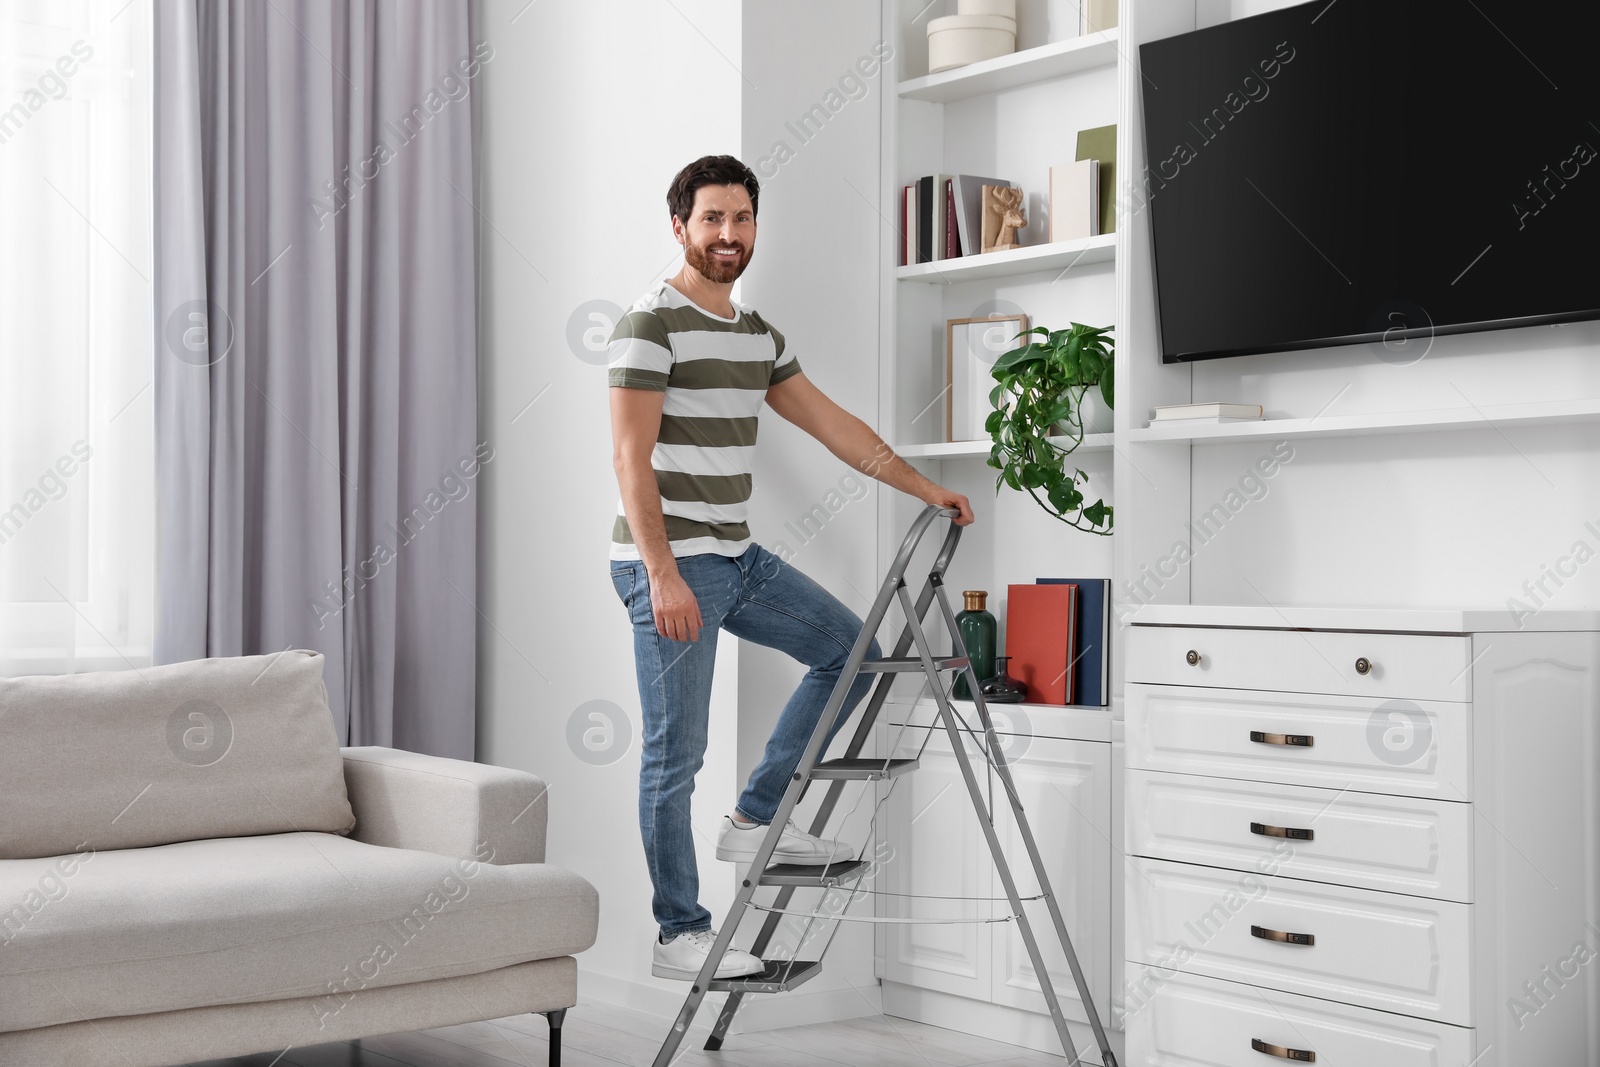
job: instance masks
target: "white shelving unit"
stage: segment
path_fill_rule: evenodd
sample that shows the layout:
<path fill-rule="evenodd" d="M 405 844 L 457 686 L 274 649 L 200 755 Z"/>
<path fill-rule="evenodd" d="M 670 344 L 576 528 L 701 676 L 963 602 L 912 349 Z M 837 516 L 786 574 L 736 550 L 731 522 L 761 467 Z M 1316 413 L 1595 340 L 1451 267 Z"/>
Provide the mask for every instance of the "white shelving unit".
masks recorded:
<path fill-rule="evenodd" d="M 1075 159 L 1077 131 L 1117 123 L 1119 168 L 1140 166 L 1128 136 L 1132 37 L 1125 12 L 1121 29 L 1084 36 L 1059 21 L 1069 5 L 1048 5 L 1056 24 L 1020 26 L 1017 54 L 926 77 L 926 20 L 954 12 L 954 6 L 884 0 L 884 30 L 904 79 L 884 100 L 881 215 L 898 220 L 900 189 L 922 175 L 943 172 L 1005 177 L 1024 188 L 1026 220 L 1017 250 L 899 267 L 894 242 L 883 242 L 880 425 L 897 451 L 938 482 L 971 498 L 979 521 L 966 528 L 946 582 L 951 590 L 986 589 L 1003 634 L 1006 587 L 1044 577 L 1115 578 L 1127 525 L 1118 488 L 1135 478 L 1118 443 L 1128 424 L 1121 398 L 1144 400 L 1149 386 L 1129 382 L 1123 323 L 1129 268 L 1149 259 L 1123 232 L 1048 244 L 1048 168 Z M 946 442 L 942 439 L 946 320 L 1025 313 L 1031 326 L 1117 325 L 1118 432 L 1086 435 L 1071 461 L 1087 474 L 1086 498 L 1103 498 L 1118 509 L 1115 536 L 1080 533 L 1045 512 L 1027 494 L 996 488 L 989 441 Z M 1033 807 L 1059 813 L 1050 823 L 1052 875 L 1101 1014 L 1120 1056 L 1121 1040 L 1113 1015 L 1122 982 L 1120 836 L 1120 692 L 1107 707 L 1024 705 L 995 706 L 996 722 L 1014 724 L 1028 735 L 1014 770 Z M 885 1009 L 895 1013 L 1060 1053 L 1036 983 L 1004 931 L 963 932 L 961 927 L 918 926 L 880 933 L 878 948 Z M 929 774 L 925 803 L 899 802 L 887 811 L 885 842 L 906 842 L 886 885 L 915 884 L 919 893 L 963 893 L 962 827 L 941 822 L 938 774 Z M 901 495 L 882 495 L 880 558 L 891 556 L 919 505 Z M 932 702 L 906 693 L 902 721 L 925 719 Z M 1072 1030 L 1080 1052 L 1099 1059 L 1086 1024 Z M 1048 960 L 1058 992 L 1073 988 L 1062 961 Z M 1081 1004 L 1064 994 L 1068 1019 L 1086 1020 Z M 1154 392 L 1163 404 L 1180 395 L 1171 382 Z M 1168 368 L 1166 378 L 1187 382 L 1187 368 Z M 1161 7 L 1183 8 L 1172 0 L 1138 0 Z M 1041 18 L 1047 5 L 1024 5 L 1023 10 Z"/>

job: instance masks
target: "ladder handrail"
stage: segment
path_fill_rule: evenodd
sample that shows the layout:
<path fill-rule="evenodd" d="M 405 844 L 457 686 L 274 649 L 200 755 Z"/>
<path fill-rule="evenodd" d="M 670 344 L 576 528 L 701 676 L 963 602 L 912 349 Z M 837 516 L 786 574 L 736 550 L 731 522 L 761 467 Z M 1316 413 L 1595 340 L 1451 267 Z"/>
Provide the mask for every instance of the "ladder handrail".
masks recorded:
<path fill-rule="evenodd" d="M 911 557 L 933 519 L 939 515 L 949 516 L 952 520 L 931 571 L 943 575 L 960 539 L 961 527 L 953 520 L 960 517 L 960 510 L 929 503 L 913 523 L 891 563 L 888 573 L 890 580 L 902 577 Z"/>

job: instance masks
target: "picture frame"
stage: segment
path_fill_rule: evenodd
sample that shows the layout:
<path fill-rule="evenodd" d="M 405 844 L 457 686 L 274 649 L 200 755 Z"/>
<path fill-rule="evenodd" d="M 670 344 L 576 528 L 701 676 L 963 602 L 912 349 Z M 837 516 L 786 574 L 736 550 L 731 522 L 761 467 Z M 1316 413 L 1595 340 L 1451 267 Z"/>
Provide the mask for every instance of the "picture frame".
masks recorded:
<path fill-rule="evenodd" d="M 990 440 L 983 426 L 990 411 L 989 395 L 994 386 L 991 369 L 997 358 L 1026 342 L 1016 336 L 1029 328 L 1027 314 L 948 319 L 946 325 L 945 394 L 945 442 Z"/>

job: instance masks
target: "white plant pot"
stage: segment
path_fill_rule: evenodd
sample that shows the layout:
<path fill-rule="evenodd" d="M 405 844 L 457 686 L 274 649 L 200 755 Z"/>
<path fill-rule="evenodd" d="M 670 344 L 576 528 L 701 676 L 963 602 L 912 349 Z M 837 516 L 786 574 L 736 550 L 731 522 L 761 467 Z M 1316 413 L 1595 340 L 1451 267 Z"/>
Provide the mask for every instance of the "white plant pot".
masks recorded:
<path fill-rule="evenodd" d="M 1009 54 L 1015 51 L 1015 19 L 997 15 L 971 15 L 959 14 L 933 19 L 928 23 L 928 70 L 930 74 Z"/>
<path fill-rule="evenodd" d="M 1083 431 L 1085 435 L 1097 433 L 1114 433 L 1114 411 L 1106 405 L 1100 390 L 1100 386 L 1097 384 L 1086 388 L 1078 412 L 1079 417 L 1083 424 Z M 1065 436 L 1072 433 L 1072 427 L 1064 423 L 1057 423 L 1057 431 Z"/>

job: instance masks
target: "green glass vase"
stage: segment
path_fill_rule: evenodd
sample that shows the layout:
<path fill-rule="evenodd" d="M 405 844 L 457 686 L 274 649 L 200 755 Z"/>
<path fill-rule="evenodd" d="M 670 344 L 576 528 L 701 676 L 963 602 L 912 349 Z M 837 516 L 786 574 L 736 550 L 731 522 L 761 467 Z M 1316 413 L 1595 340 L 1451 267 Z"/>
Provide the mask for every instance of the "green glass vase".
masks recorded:
<path fill-rule="evenodd" d="M 995 617 L 985 609 L 987 593 L 982 590 L 964 590 L 965 609 L 956 615 L 956 624 L 973 670 L 980 684 L 994 674 L 997 640 L 997 623 Z M 966 671 L 957 674 L 952 693 L 953 699 L 972 700 Z"/>

